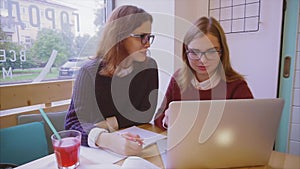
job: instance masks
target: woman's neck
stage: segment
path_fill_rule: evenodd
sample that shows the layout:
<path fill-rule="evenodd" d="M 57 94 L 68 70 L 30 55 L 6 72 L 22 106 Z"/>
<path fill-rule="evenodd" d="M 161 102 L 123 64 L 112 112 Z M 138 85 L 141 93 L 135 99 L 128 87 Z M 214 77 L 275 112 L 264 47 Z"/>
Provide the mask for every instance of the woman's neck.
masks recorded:
<path fill-rule="evenodd" d="M 119 51 L 119 55 L 118 57 L 124 58 L 119 64 L 118 66 L 120 66 L 120 68 L 125 69 L 131 66 L 132 64 L 132 60 L 129 56 L 128 58 L 129 54 L 127 51 L 121 50 Z"/>
<path fill-rule="evenodd" d="M 119 65 L 121 68 L 125 69 L 131 66 L 132 64 L 132 59 L 128 57 L 127 56 L 124 60 L 123 59 Z"/>
<path fill-rule="evenodd" d="M 197 82 L 202 82 L 208 80 L 209 78 L 209 74 L 205 75 L 201 75 L 197 73 L 195 73 L 196 79 L 199 81 Z"/>
<path fill-rule="evenodd" d="M 205 79 L 207 80 L 201 81 L 199 81 L 197 77 L 198 76 L 194 76 L 194 77 L 191 81 L 192 85 L 197 89 L 202 90 L 206 90 L 211 89 L 218 85 L 221 79 L 221 77 L 216 70 L 214 73 L 207 77 L 206 77 L 202 75 L 203 79 L 202 77 L 202 80 Z"/>
<path fill-rule="evenodd" d="M 202 82 L 207 80 L 211 78 L 211 77 L 217 73 L 219 73 L 218 69 L 215 69 L 214 71 L 209 74 L 210 73 L 208 73 L 204 75 L 202 74 L 203 75 L 196 73 L 198 72 L 195 72 L 195 76 L 198 81 L 198 82 Z"/>

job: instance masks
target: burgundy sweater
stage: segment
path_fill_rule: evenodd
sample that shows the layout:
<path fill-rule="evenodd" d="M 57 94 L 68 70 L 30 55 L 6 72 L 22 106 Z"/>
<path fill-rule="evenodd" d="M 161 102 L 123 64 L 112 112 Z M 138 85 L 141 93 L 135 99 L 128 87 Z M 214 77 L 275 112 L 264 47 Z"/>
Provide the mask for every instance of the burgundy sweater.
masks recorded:
<path fill-rule="evenodd" d="M 231 82 L 226 82 L 222 79 L 220 82 L 217 86 L 212 89 L 206 90 L 199 90 L 195 88 L 194 88 L 191 83 L 183 93 L 181 93 L 180 89 L 174 77 L 176 77 L 176 72 L 172 79 L 171 80 L 167 89 L 164 99 L 160 108 L 159 109 L 155 118 L 155 125 L 164 130 L 165 130 L 162 125 L 162 121 L 165 115 L 165 110 L 167 110 L 170 102 L 174 101 L 187 100 L 213 100 L 236 99 L 249 99 L 253 98 L 253 96 L 245 80 L 238 80 Z"/>

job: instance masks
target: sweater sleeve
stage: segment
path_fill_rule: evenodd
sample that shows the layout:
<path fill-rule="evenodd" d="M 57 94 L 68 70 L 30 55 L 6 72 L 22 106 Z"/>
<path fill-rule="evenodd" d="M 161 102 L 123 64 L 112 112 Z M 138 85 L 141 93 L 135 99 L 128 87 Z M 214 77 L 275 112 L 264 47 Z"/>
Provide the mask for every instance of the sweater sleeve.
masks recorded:
<path fill-rule="evenodd" d="M 162 103 L 155 117 L 155 119 L 154 121 L 155 125 L 163 130 L 167 130 L 163 127 L 162 121 L 165 115 L 165 111 L 168 109 L 169 105 L 170 102 L 176 100 L 180 99 L 180 89 L 174 77 L 172 77 L 169 83 L 169 85 L 168 87 Z"/>
<path fill-rule="evenodd" d="M 68 130 L 76 130 L 80 132 L 81 132 L 81 144 L 85 146 L 88 146 L 88 141 L 87 143 L 88 137 L 88 133 L 84 130 L 83 129 L 76 115 L 76 112 L 75 112 L 73 100 L 72 100 L 67 114 L 66 116 L 65 125 L 65 129 Z"/>
<path fill-rule="evenodd" d="M 89 146 L 87 141 L 90 130 L 95 127 L 94 124 L 100 121 L 104 120 L 104 119 L 99 110 L 96 100 L 95 93 L 94 88 L 95 90 L 95 78 L 92 72 L 91 74 L 86 67 L 82 67 L 79 72 L 74 84 L 73 93 L 70 107 L 66 117 L 65 124 L 65 129 L 71 129 L 80 131 L 82 134 L 82 140 L 81 145 Z"/>

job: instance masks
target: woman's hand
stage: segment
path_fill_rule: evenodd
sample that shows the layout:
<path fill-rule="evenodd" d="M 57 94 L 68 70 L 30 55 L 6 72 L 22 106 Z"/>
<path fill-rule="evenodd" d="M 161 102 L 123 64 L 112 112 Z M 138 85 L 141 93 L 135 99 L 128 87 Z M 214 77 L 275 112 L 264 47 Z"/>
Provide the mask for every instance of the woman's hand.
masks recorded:
<path fill-rule="evenodd" d="M 170 109 L 168 109 L 165 111 L 165 115 L 162 121 L 162 124 L 165 129 L 167 129 L 169 124 L 169 119 Z"/>
<path fill-rule="evenodd" d="M 143 141 L 138 135 L 136 135 L 129 133 L 121 134 L 123 135 L 116 133 L 101 133 L 97 140 L 97 144 L 99 147 L 108 149 L 119 154 L 128 156 L 132 155 L 136 155 L 140 153 L 142 151 L 142 147 Z"/>
<path fill-rule="evenodd" d="M 107 119 L 94 124 L 94 126 L 108 130 L 109 132 L 113 132 L 119 129 L 118 124 L 117 118 L 115 116 L 111 116 L 113 117 L 105 118 Z"/>
<path fill-rule="evenodd" d="M 142 137 L 141 139 L 139 135 L 133 134 L 128 132 L 126 133 L 120 134 L 126 139 L 132 141 L 137 142 L 142 145 L 144 144 L 143 141 Z"/>

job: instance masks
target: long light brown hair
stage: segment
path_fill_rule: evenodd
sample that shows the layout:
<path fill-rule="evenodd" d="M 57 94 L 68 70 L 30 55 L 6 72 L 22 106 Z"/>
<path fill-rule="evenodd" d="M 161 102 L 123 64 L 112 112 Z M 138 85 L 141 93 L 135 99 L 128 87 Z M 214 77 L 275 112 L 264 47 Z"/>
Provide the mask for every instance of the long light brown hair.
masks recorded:
<path fill-rule="evenodd" d="M 222 79 L 228 82 L 234 81 L 239 79 L 244 80 L 244 77 L 235 71 L 232 67 L 230 62 L 230 58 L 228 46 L 225 34 L 221 26 L 217 20 L 212 17 L 201 17 L 193 23 L 193 26 L 189 29 L 185 35 L 184 40 L 182 47 L 182 58 L 183 64 L 182 68 L 179 73 L 178 79 L 176 79 L 179 85 L 183 92 L 186 89 L 196 72 L 194 71 L 189 63 L 188 58 L 186 52 L 187 47 L 190 42 L 196 38 L 200 38 L 205 35 L 210 34 L 216 37 L 220 44 L 221 49 L 220 58 L 220 62 L 217 69 L 222 77 Z"/>
<path fill-rule="evenodd" d="M 98 50 L 96 54 L 96 58 L 100 58 L 104 64 L 103 68 L 100 72 L 100 74 L 108 76 L 112 76 L 116 70 L 117 66 L 123 59 L 127 57 L 126 53 L 127 53 L 122 42 L 125 39 L 130 36 L 133 31 L 144 23 L 144 22 L 149 21 L 152 23 L 153 19 L 151 15 L 142 9 L 135 6 L 125 5 L 126 6 L 121 6 L 115 9 L 112 13 L 104 27 L 100 40 Z"/>

